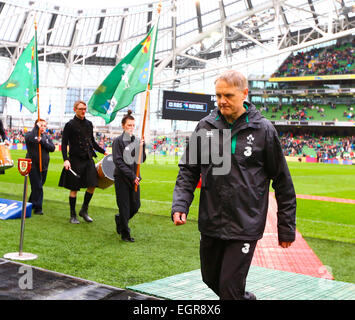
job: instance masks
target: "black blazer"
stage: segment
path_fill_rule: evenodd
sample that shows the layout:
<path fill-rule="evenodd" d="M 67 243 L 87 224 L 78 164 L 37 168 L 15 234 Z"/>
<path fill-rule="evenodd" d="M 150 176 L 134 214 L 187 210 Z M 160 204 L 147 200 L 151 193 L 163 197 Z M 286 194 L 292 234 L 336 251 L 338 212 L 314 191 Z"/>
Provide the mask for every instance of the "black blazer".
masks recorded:
<path fill-rule="evenodd" d="M 94 150 L 96 150 L 104 155 L 105 150 L 100 147 L 94 139 L 93 132 L 93 127 L 92 122 L 84 118 L 83 120 L 79 119 L 75 115 L 74 118 L 65 124 L 62 137 L 62 155 L 64 161 L 69 159 L 67 152 L 67 147 L 69 144 L 69 157 L 77 157 L 83 159 L 90 159 L 97 156 Z"/>

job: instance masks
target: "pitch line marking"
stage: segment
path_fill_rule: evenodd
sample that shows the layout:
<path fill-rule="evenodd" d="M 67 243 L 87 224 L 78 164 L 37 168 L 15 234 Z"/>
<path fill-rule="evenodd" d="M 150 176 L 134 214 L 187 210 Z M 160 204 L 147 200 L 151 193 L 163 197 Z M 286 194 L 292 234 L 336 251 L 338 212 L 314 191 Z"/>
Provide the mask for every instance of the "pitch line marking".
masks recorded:
<path fill-rule="evenodd" d="M 339 226 L 346 227 L 355 228 L 355 225 L 349 224 L 344 224 L 328 221 L 322 221 L 309 219 L 303 218 L 297 218 L 297 220 L 310 222 L 322 224 L 334 225 Z"/>

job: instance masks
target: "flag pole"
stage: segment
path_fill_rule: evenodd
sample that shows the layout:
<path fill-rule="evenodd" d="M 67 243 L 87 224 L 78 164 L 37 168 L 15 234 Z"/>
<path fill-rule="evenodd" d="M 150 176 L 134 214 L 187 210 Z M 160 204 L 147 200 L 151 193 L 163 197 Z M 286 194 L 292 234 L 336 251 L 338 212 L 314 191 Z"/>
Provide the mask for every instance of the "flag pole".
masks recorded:
<path fill-rule="evenodd" d="M 142 128 L 141 139 L 145 140 L 144 139 L 144 134 L 145 130 L 146 118 L 148 108 L 150 93 L 150 85 L 148 82 L 148 85 L 146 93 L 145 106 L 143 120 Z M 139 154 L 137 166 L 136 177 L 139 177 L 140 169 L 140 165 L 143 152 L 143 145 L 140 145 L 139 148 Z M 137 184 L 136 186 L 135 184 L 135 190 L 137 193 L 138 188 Z"/>
<path fill-rule="evenodd" d="M 150 42 L 152 43 L 154 47 L 152 48 L 150 60 L 148 73 L 149 77 L 148 82 L 146 93 L 145 106 L 143 118 L 142 128 L 141 135 L 141 139 L 144 140 L 145 129 L 147 112 L 149 103 L 150 93 L 151 85 L 150 87 L 151 75 L 151 71 L 152 67 L 155 48 L 156 42 L 156 38 L 158 26 L 158 22 L 156 25 L 156 29 L 154 33 L 154 41 Z M 136 177 L 139 177 L 141 160 L 143 152 L 143 145 L 139 145 L 139 153 L 137 167 L 136 173 Z M 158 21 L 160 14 L 162 5 L 160 1 L 158 5 L 158 10 L 157 8 L 158 16 Z M 135 192 L 137 192 L 138 188 L 138 184 L 135 184 Z"/>
<path fill-rule="evenodd" d="M 35 28 L 35 55 L 36 75 L 36 84 L 37 104 L 37 111 L 38 117 L 37 115 L 38 123 L 40 119 L 40 115 L 39 96 L 39 80 L 38 63 L 38 59 L 37 40 L 37 25 L 36 18 L 34 22 Z M 39 169 L 41 173 L 42 171 L 42 158 L 41 145 L 42 144 L 38 143 L 39 151 Z M 41 136 L 40 128 L 38 126 L 38 142 Z"/>

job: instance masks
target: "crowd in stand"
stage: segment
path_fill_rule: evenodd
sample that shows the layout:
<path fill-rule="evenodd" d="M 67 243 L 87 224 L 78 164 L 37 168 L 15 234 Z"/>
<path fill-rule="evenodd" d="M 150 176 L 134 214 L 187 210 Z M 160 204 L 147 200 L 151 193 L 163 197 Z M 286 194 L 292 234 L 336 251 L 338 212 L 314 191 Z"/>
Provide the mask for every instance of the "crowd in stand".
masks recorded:
<path fill-rule="evenodd" d="M 25 144 L 25 135 L 29 130 L 26 128 L 22 129 L 16 129 L 6 130 L 6 136 L 8 139 L 10 143 L 15 144 L 22 143 L 20 144 Z M 59 131 L 54 130 L 50 129 L 47 129 L 47 134 L 51 136 L 51 137 L 54 141 L 55 144 L 60 143 L 61 139 L 61 132 Z"/>
<path fill-rule="evenodd" d="M 295 135 L 289 132 L 284 133 L 280 133 L 280 139 L 285 156 L 294 156 L 296 157 L 305 156 L 304 151 L 305 146 L 314 150 L 317 155 L 317 159 L 320 161 L 337 157 L 343 159 L 355 159 L 355 136 L 343 137 L 336 138 L 333 136 L 325 136 L 313 134 L 301 134 Z M 147 145 L 147 148 L 151 154 L 158 155 L 181 155 L 186 144 L 186 137 L 184 136 L 170 138 L 166 136 L 160 136 L 152 139 L 151 143 Z M 24 138 L 25 130 L 7 130 L 7 136 L 11 143 L 25 143 Z M 96 133 L 96 138 L 100 146 L 105 147 L 111 147 L 113 139 L 100 133 Z M 60 144 L 61 138 L 61 131 L 48 130 L 49 135 L 51 136 L 55 144 Z"/>
<path fill-rule="evenodd" d="M 332 136 L 326 136 L 311 134 L 304 134 L 295 136 L 289 132 L 287 133 L 280 133 L 280 140 L 285 156 L 293 156 L 297 157 L 302 156 L 307 156 L 304 152 L 304 147 L 308 147 L 309 149 L 313 149 L 316 155 L 318 162 L 323 162 L 326 160 L 335 158 L 346 159 L 350 160 L 355 159 L 355 136 L 343 137 L 336 138 Z"/>
<path fill-rule="evenodd" d="M 20 143 L 25 144 L 25 134 L 27 131 L 21 129 L 17 130 L 15 129 L 13 130 L 5 130 L 6 132 L 6 137 L 8 138 L 9 142 L 15 144 Z"/>
<path fill-rule="evenodd" d="M 295 56 L 291 55 L 287 58 L 279 68 L 277 72 L 272 75 L 272 77 L 289 76 L 301 76 L 310 66 L 311 68 L 313 64 L 319 56 L 319 49 L 313 49 L 307 52 L 298 52 Z"/>
<path fill-rule="evenodd" d="M 109 136 L 106 136 L 106 135 L 99 132 L 96 132 L 96 140 L 100 147 L 103 147 L 101 148 L 106 149 L 108 147 L 112 147 L 113 139 L 115 139 Z"/>
<path fill-rule="evenodd" d="M 182 137 L 172 138 L 165 136 L 158 136 L 160 137 L 155 137 L 152 141 L 147 147 L 150 152 L 157 154 L 167 155 L 177 153 L 177 147 L 180 152 L 185 145 L 185 137 L 181 136 Z M 25 128 L 26 129 L 16 129 L 6 130 L 6 135 L 8 139 L 11 144 L 25 144 L 25 135 L 29 129 Z M 107 136 L 104 134 L 96 131 L 95 139 L 102 148 L 112 147 L 112 144 L 114 137 Z M 57 130 L 47 129 L 47 134 L 52 138 L 54 145 L 59 145 L 61 142 L 62 134 L 62 130 Z"/>
<path fill-rule="evenodd" d="M 323 118 L 326 118 L 326 110 L 323 105 L 322 107 L 307 101 L 297 105 L 294 101 L 291 105 L 284 106 L 283 107 L 281 103 L 276 106 L 269 106 L 264 102 L 260 108 L 260 111 L 264 113 L 268 118 L 275 119 L 277 113 L 281 111 L 280 119 L 285 120 L 296 120 L 301 121 L 306 120 L 313 120 L 314 116 L 309 113 L 314 110 Z M 355 117 L 354 108 L 349 103 L 346 110 L 343 113 L 343 118 L 352 121 Z M 335 103 L 329 102 L 330 109 L 337 109 L 337 105 Z M 343 121 L 337 117 L 333 119 L 326 119 L 328 120 L 339 121 Z M 266 115 L 271 111 L 272 115 L 270 117 Z"/>
<path fill-rule="evenodd" d="M 355 70 L 354 66 L 355 60 L 354 52 L 355 38 L 354 38 L 351 44 L 347 46 L 336 44 L 335 46 L 324 48 L 312 49 L 309 51 L 303 51 L 299 52 L 295 55 L 290 55 L 279 68 L 278 71 L 273 74 L 272 77 L 287 77 L 291 76 L 318 75 L 355 74 Z"/>
<path fill-rule="evenodd" d="M 335 74 L 348 74 L 355 73 L 355 71 L 352 66 L 355 60 L 353 55 L 354 51 L 353 47 L 348 47 L 343 50 L 340 50 L 336 47 L 332 47 L 324 51 L 323 55 L 321 60 L 313 64 L 312 69 L 308 70 L 308 74 L 313 74 L 317 73 L 318 75 Z M 339 61 L 346 61 L 346 63 L 342 65 L 339 64 Z M 355 43 L 353 40 L 353 46 Z"/>
<path fill-rule="evenodd" d="M 276 118 L 276 113 L 283 110 L 282 114 L 279 119 L 286 120 L 299 120 L 297 121 L 306 120 L 313 120 L 314 116 L 308 114 L 308 110 L 317 110 L 321 117 L 325 117 L 325 109 L 316 105 L 306 102 L 298 106 L 294 101 L 291 106 L 283 107 L 281 103 L 277 106 L 272 106 L 270 111 L 273 113 L 270 118 Z M 265 104 L 263 104 L 259 111 L 265 111 L 267 114 L 270 110 L 270 108 Z"/>

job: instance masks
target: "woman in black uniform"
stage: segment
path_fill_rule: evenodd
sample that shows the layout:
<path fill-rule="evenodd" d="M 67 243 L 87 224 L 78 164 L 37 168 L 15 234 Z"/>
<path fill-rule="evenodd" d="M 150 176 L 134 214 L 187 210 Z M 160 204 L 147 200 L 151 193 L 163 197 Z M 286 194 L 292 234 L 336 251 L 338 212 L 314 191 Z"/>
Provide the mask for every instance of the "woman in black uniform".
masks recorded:
<path fill-rule="evenodd" d="M 135 124 L 135 120 L 130 109 L 122 120 L 123 134 L 114 140 L 112 146 L 112 151 L 113 161 L 115 165 L 114 179 L 115 183 L 116 199 L 117 205 L 120 213 L 115 215 L 116 227 L 117 233 L 121 235 L 123 241 L 130 242 L 134 242 L 134 238 L 131 237 L 130 229 L 128 225 L 129 220 L 137 213 L 140 207 L 140 186 L 139 186 L 141 178 L 136 176 L 139 153 L 139 148 L 142 144 L 143 148 L 142 157 L 143 163 L 146 158 L 144 141 L 137 138 L 133 135 Z M 137 191 L 135 191 L 135 186 L 137 186 Z"/>

